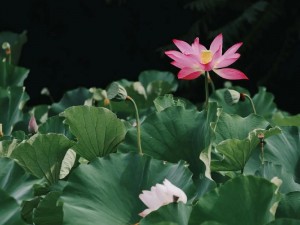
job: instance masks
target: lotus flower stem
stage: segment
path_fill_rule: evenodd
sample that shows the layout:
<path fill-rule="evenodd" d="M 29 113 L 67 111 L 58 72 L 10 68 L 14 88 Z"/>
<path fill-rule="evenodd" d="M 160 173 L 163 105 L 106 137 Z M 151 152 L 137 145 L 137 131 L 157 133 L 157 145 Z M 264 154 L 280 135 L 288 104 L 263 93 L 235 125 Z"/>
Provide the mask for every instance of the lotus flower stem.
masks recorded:
<path fill-rule="evenodd" d="M 254 104 L 252 98 L 248 95 L 244 93 L 243 94 L 244 96 L 249 99 L 250 103 L 251 103 L 254 114 L 257 114 Z"/>
<path fill-rule="evenodd" d="M 143 154 L 141 146 L 141 136 L 140 123 L 138 109 L 136 104 L 134 100 L 129 96 L 128 96 L 125 98 L 129 100 L 133 103 L 135 110 L 136 114 L 137 132 L 137 145 L 139 153 L 140 154 L 142 155 Z"/>
<path fill-rule="evenodd" d="M 211 86 L 212 91 L 214 94 L 215 90 L 215 86 L 213 80 L 212 81 L 210 74 L 209 76 L 209 72 L 207 72 L 208 74 L 208 79 L 209 83 Z"/>
<path fill-rule="evenodd" d="M 205 105 L 206 111 L 208 108 L 208 99 L 209 95 L 208 84 L 209 80 L 208 82 L 208 77 L 209 75 L 207 71 L 206 70 L 204 75 L 205 77 L 205 96 L 206 94 L 205 99 Z"/>

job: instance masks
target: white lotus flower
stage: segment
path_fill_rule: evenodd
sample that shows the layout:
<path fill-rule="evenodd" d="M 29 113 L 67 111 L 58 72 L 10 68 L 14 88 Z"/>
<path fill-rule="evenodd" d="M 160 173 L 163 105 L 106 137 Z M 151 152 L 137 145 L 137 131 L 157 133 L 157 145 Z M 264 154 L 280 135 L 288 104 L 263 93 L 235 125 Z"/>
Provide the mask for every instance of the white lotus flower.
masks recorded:
<path fill-rule="evenodd" d="M 156 210 L 162 206 L 166 205 L 173 202 L 177 202 L 182 201 L 180 202 L 186 203 L 187 201 L 187 197 L 185 193 L 179 188 L 172 184 L 169 180 L 165 179 L 162 184 L 157 184 L 154 186 L 152 186 L 150 191 L 144 190 L 139 196 L 139 197 L 148 208 L 143 211 L 143 212 L 139 213 L 140 216 L 144 217 L 148 215 L 151 212 Z"/>

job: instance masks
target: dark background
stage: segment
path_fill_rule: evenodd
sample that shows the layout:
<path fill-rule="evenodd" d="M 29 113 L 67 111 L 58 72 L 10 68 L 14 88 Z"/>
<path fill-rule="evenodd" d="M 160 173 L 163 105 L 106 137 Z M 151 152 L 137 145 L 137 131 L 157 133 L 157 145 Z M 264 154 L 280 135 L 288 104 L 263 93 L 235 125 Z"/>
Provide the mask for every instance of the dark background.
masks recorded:
<path fill-rule="evenodd" d="M 172 38 L 182 39 L 190 43 L 196 36 L 200 36 L 200 41 L 208 47 L 210 43 L 217 34 L 223 33 L 224 39 L 224 50 L 236 43 L 241 41 L 245 43 L 239 51 L 243 55 L 232 67 L 241 70 L 249 77 L 249 81 L 233 81 L 233 85 L 240 85 L 250 90 L 251 94 L 256 93 L 258 85 L 262 85 L 275 95 L 275 101 L 280 108 L 293 114 L 299 113 L 300 65 L 299 59 L 300 47 L 300 25 L 299 8 L 297 1 L 281 0 L 264 1 L 254 0 L 200 0 L 194 1 L 186 0 L 47 0 L 1 0 L 0 31 L 11 31 L 19 33 L 27 29 L 28 42 L 24 45 L 19 65 L 30 69 L 30 73 L 25 83 L 28 92 L 31 98 L 29 104 L 48 103 L 46 98 L 40 95 L 42 87 L 48 87 L 55 100 L 59 100 L 65 91 L 81 86 L 88 87 L 94 86 L 104 88 L 112 81 L 124 78 L 131 80 L 137 80 L 139 73 L 144 70 L 153 69 L 170 71 L 177 75 L 178 69 L 170 65 L 170 59 L 163 55 L 163 51 L 169 49 L 176 49 L 172 44 Z M 204 82 L 202 78 L 192 81 L 180 81 L 180 88 L 177 94 L 196 102 L 204 99 Z M 213 74 L 213 79 L 218 87 L 222 87 L 225 80 Z"/>

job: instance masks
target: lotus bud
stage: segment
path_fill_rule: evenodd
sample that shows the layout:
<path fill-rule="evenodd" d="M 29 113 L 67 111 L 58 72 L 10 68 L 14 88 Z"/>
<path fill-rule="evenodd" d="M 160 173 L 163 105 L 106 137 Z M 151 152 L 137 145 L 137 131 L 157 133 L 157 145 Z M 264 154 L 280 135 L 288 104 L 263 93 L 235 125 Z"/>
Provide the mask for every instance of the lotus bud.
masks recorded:
<path fill-rule="evenodd" d="M 127 92 L 125 88 L 118 83 L 117 82 L 113 82 L 109 87 L 107 91 L 107 98 L 111 100 L 118 101 L 125 101 L 127 98 Z"/>
<path fill-rule="evenodd" d="M 241 97 L 241 93 L 240 93 L 236 91 L 231 89 L 227 89 L 224 93 L 224 99 L 227 104 L 231 105 L 235 104 L 239 102 Z"/>
<path fill-rule="evenodd" d="M 38 126 L 35 118 L 34 115 L 32 115 L 29 122 L 28 126 L 28 130 L 30 134 L 31 133 L 33 134 L 37 132 L 38 130 Z"/>
<path fill-rule="evenodd" d="M 41 91 L 41 95 L 51 96 L 50 95 L 50 93 L 48 88 L 44 87 Z"/>
<path fill-rule="evenodd" d="M 2 124 L 0 122 L 0 137 L 3 137 Z"/>
<path fill-rule="evenodd" d="M 4 42 L 2 45 L 2 49 L 5 50 L 5 51 L 7 55 L 11 54 L 11 47 L 9 43 L 8 42 Z"/>

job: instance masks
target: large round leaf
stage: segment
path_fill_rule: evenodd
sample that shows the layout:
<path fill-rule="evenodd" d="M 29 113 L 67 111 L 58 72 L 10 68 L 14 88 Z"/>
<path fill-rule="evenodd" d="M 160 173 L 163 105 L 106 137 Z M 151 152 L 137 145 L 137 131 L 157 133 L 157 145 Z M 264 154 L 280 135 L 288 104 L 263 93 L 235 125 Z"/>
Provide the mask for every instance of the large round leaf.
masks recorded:
<path fill-rule="evenodd" d="M 265 179 L 252 176 L 239 176 L 227 182 L 223 185 L 202 197 L 194 207 L 190 217 L 189 225 L 197 225 L 207 221 L 215 221 L 221 223 L 233 225 L 264 225 L 274 219 L 274 215 L 269 211 L 278 200 L 278 196 L 275 192 L 277 187 L 273 184 Z"/>
<path fill-rule="evenodd" d="M 4 88 L 0 87 L 0 107 L 1 111 L 0 116 L 0 123 L 2 123 L 4 136 L 5 135 L 9 135 L 11 132 L 13 128 L 14 124 L 21 120 L 23 115 L 22 111 L 22 107 L 29 98 L 27 94 L 26 95 L 25 90 L 23 87 L 19 87 L 13 86 L 15 87 Z"/>
<path fill-rule="evenodd" d="M 4 44 L 3 43 L 3 42 L 7 42 L 10 44 L 11 48 L 12 64 L 17 65 L 20 57 L 23 45 L 26 43 L 27 39 L 27 32 L 25 29 L 23 32 L 19 34 L 8 31 L 4 31 L 0 33 L 0 45 Z M 1 52 L 0 55 L 4 55 L 5 50 L 1 49 L 0 52 Z"/>
<path fill-rule="evenodd" d="M 1 204 L 0 211 L 0 218 L 1 224 L 6 225 L 24 225 L 24 223 L 21 219 L 20 208 L 15 199 L 11 197 L 4 191 L 0 188 L 0 206 Z"/>
<path fill-rule="evenodd" d="M 283 219 L 276 219 L 276 220 L 269 223 L 266 225 L 300 225 L 300 220 L 290 219 L 287 218 Z"/>
<path fill-rule="evenodd" d="M 242 140 L 236 139 L 227 139 L 219 143 L 216 147 L 218 153 L 222 154 L 222 158 L 219 162 L 219 160 L 212 161 L 211 166 L 212 170 L 217 171 L 234 171 L 241 170 L 243 171 L 245 166 L 247 162 L 251 156 L 253 151 L 258 149 L 256 148 L 260 142 L 258 135 L 260 134 L 264 134 L 264 138 L 266 139 L 269 137 L 280 133 L 281 130 L 277 127 L 268 130 L 262 129 L 256 129 L 249 133 L 248 137 Z"/>
<path fill-rule="evenodd" d="M 18 67 L 11 64 L 7 61 L 4 61 L 0 60 L 0 78 L 1 76 L 0 83 L 0 87 L 4 87 L 5 88 L 13 86 L 17 86 L 22 87 L 25 79 L 26 79 L 29 73 L 29 70 L 25 68 L 21 67 Z"/>
<path fill-rule="evenodd" d="M 218 121 L 213 125 L 216 137 L 216 143 L 217 155 L 221 154 L 221 160 L 217 159 L 212 161 L 211 166 L 212 170 L 217 171 L 222 171 L 243 170 L 245 166 L 253 151 L 256 147 L 260 141 L 257 134 L 264 134 L 265 139 L 280 132 L 280 128 L 274 128 L 266 129 L 270 124 L 262 117 L 257 115 L 251 114 L 248 116 L 243 118 L 238 115 L 232 115 L 222 112 L 219 117 Z"/>
<path fill-rule="evenodd" d="M 139 197 L 143 190 L 150 190 L 150 188 L 158 183 L 162 183 L 164 179 L 167 179 L 176 186 L 180 188 L 187 194 L 189 201 L 195 190 L 191 178 L 192 174 L 186 167 L 183 162 L 173 164 L 154 159 L 145 155 L 142 156 L 135 153 L 122 154 L 120 153 L 115 153 L 102 158 L 98 158 L 86 165 L 81 165 L 70 175 L 68 184 L 63 192 L 62 199 L 64 202 L 64 224 L 93 225 L 96 223 L 99 225 L 115 225 L 134 224 L 138 222 L 141 218 L 138 214 L 146 208 Z"/>
<path fill-rule="evenodd" d="M 83 105 L 86 100 L 92 97 L 92 95 L 87 88 L 86 88 L 81 87 L 76 89 L 68 91 L 64 94 L 62 98 L 59 102 L 55 103 L 52 104 L 49 110 L 49 116 L 53 116 L 58 114 L 62 112 L 69 107 L 73 106 L 82 105 Z"/>
<path fill-rule="evenodd" d="M 280 164 L 288 173 L 293 174 L 294 178 L 297 183 L 300 183 L 300 127 L 282 127 L 282 133 L 279 135 L 271 137 L 266 140 L 265 151 L 265 159 L 276 164 Z"/>
<path fill-rule="evenodd" d="M 12 152 L 19 143 L 20 141 L 17 139 L 14 139 L 10 140 L 4 140 L 0 141 L 0 157 L 10 157 L 10 156 Z"/>
<path fill-rule="evenodd" d="M 29 174 L 24 171 L 24 169 L 19 166 L 13 159 L 5 158 L 0 158 L 0 187 L 3 191 L 7 191 L 6 192 L 20 203 L 21 203 L 21 201 L 26 199 L 32 196 L 33 192 L 32 187 L 37 181 L 36 179 Z"/>
<path fill-rule="evenodd" d="M 260 168 L 255 174 L 256 176 L 260 176 L 270 180 L 275 177 L 277 177 L 282 180 L 282 184 L 280 187 L 280 193 L 288 193 L 294 191 L 300 191 L 300 184 L 296 183 L 294 179 L 294 177 L 292 173 L 288 173 L 281 165 L 277 165 L 273 163 L 269 162 L 264 162 L 264 163 Z"/>
<path fill-rule="evenodd" d="M 140 73 L 139 78 L 139 80 L 145 89 L 146 90 L 147 100 L 146 98 L 147 105 L 151 106 L 153 105 L 153 101 L 156 97 L 169 93 L 174 92 L 177 90 L 178 84 L 177 80 L 173 74 L 169 72 L 160 71 L 154 70 L 147 70 L 149 71 L 144 71 Z"/>
<path fill-rule="evenodd" d="M 68 137 L 70 138 L 72 136 L 70 133 L 67 125 L 63 123 L 64 120 L 65 119 L 57 115 L 55 116 L 53 116 L 47 119 L 45 123 L 41 124 L 38 128 L 38 132 L 42 134 L 53 133 L 63 134 Z"/>
<path fill-rule="evenodd" d="M 256 93 L 253 97 L 253 101 L 256 108 L 257 114 L 262 116 L 267 119 L 271 118 L 272 116 L 277 110 L 276 104 L 274 102 L 274 95 L 271 93 L 267 92 L 265 87 L 259 87 L 258 93 Z"/>
<path fill-rule="evenodd" d="M 155 211 L 148 215 L 143 219 L 141 221 L 138 225 L 149 225 L 158 224 L 162 222 L 163 221 L 167 223 L 173 223 L 179 225 L 188 225 L 188 221 L 192 210 L 192 206 L 187 205 L 180 202 L 176 203 L 175 203 L 164 206 Z"/>
<path fill-rule="evenodd" d="M 253 113 L 253 110 L 250 101 L 246 98 L 245 101 L 241 101 L 234 105 L 229 105 L 225 102 L 224 98 L 224 94 L 227 89 L 223 88 L 225 89 L 219 89 L 214 92 L 210 97 L 210 99 L 216 101 L 221 105 L 224 110 L 224 112 L 232 114 L 237 114 L 244 117 L 249 115 L 249 114 Z M 272 93 L 266 92 L 266 88 L 262 87 L 259 87 L 259 89 L 258 93 L 254 95 L 252 99 L 253 101 L 258 115 L 260 115 L 266 118 L 271 118 L 272 114 L 277 110 L 276 106 L 274 102 L 274 97 Z M 245 93 L 249 95 L 250 95 L 248 91 L 245 89 L 237 86 L 231 88 L 241 93 Z"/>
<path fill-rule="evenodd" d="M 37 207 L 33 212 L 33 221 L 35 225 L 61 225 L 63 220 L 62 202 L 59 201 L 60 193 L 61 192 L 56 192 L 55 191 L 48 193 L 45 197 L 45 198 L 40 201 Z"/>
<path fill-rule="evenodd" d="M 250 132 L 256 129 L 265 129 L 270 125 L 268 121 L 266 121 L 263 117 L 253 114 L 251 114 L 246 117 L 241 117 L 238 115 L 231 115 L 224 112 L 222 112 L 216 124 L 215 130 L 216 136 L 216 143 L 219 143 L 227 139 L 237 139 L 241 140 L 247 138 Z"/>
<path fill-rule="evenodd" d="M 62 161 L 67 151 L 74 143 L 68 139 L 64 136 L 59 134 L 36 134 L 26 141 L 18 145 L 13 152 L 11 156 L 16 159 L 19 163 L 24 168 L 35 176 L 39 178 L 44 178 L 51 184 L 52 184 L 58 181 L 60 172 L 61 166 Z"/>
<path fill-rule="evenodd" d="M 169 72 L 160 71 L 154 70 L 148 70 L 140 73 L 139 78 L 139 80 L 145 88 L 146 90 L 150 84 L 156 81 L 160 81 L 168 83 L 170 86 L 170 91 L 174 92 L 175 91 L 176 91 L 178 85 L 177 80 L 173 74 Z"/>
<path fill-rule="evenodd" d="M 210 110 L 199 112 L 195 110 L 188 110 L 182 107 L 178 106 L 169 107 L 162 111 L 154 113 L 145 119 L 141 126 L 141 141 L 143 152 L 154 157 L 155 158 L 165 160 L 171 162 L 177 162 L 180 160 L 186 160 L 190 165 L 190 169 L 197 177 L 200 172 L 204 172 L 205 168 L 204 164 L 200 159 L 200 154 L 211 142 L 210 132 L 211 134 L 210 122 L 215 121 L 217 117 L 217 111 L 216 104 L 212 104 Z M 121 144 L 119 149 L 123 152 L 133 151 L 137 151 L 136 143 L 137 129 L 131 129 L 126 135 L 124 143 Z"/>
<path fill-rule="evenodd" d="M 291 218 L 300 220 L 300 192 L 298 191 L 294 192 L 291 192 L 284 195 L 283 195 L 281 200 L 279 203 L 278 208 L 276 212 L 276 218 Z"/>
<path fill-rule="evenodd" d="M 69 125 L 71 133 L 75 136 L 78 140 L 77 144 L 72 148 L 79 154 L 86 159 L 90 161 L 94 159 L 99 156 L 101 157 L 115 151 L 117 147 L 124 138 L 126 131 L 125 127 L 121 120 L 116 117 L 116 115 L 109 110 L 105 108 L 98 108 L 90 106 L 75 106 L 69 108 L 63 112 L 62 116 L 66 117 L 65 123 Z"/>
<path fill-rule="evenodd" d="M 240 102 L 234 105 L 230 105 L 225 102 L 224 95 L 227 88 L 222 88 L 224 89 L 218 89 L 210 95 L 209 99 L 212 101 L 216 101 L 222 108 L 224 112 L 231 114 L 237 114 L 244 117 L 248 115 L 253 112 L 251 105 L 252 104 L 248 101 Z M 229 88 L 243 93 L 249 94 L 249 91 L 243 88 L 238 86 L 234 86 L 234 87 Z"/>
<path fill-rule="evenodd" d="M 192 104 L 192 103 L 185 99 L 179 98 L 174 98 L 172 94 L 165 94 L 167 95 L 157 97 L 153 102 L 154 102 L 155 107 L 158 112 L 162 111 L 167 108 L 173 106 L 181 106 L 187 109 L 196 109 L 196 106 Z"/>
<path fill-rule="evenodd" d="M 295 115 L 291 116 L 287 116 L 280 112 L 278 112 L 273 115 L 272 120 L 276 125 L 281 126 L 300 126 L 300 114 Z"/>

